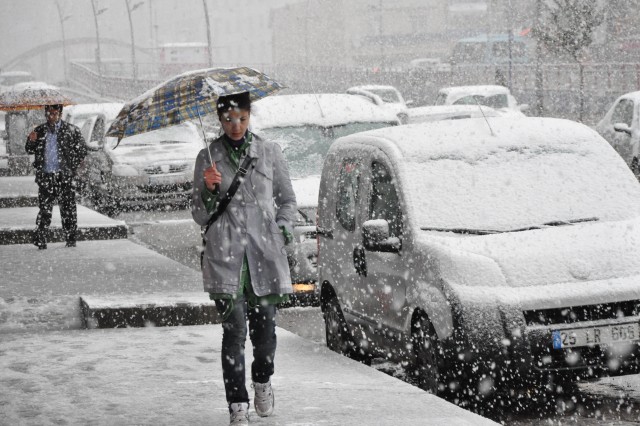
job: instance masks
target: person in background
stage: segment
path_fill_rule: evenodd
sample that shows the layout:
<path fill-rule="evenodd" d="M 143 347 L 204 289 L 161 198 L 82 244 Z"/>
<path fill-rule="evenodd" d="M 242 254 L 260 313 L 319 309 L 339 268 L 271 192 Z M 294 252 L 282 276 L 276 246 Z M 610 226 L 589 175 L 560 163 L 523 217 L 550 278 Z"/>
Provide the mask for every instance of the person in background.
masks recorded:
<path fill-rule="evenodd" d="M 27 153 L 35 155 L 35 180 L 38 186 L 38 196 L 39 212 L 37 216 L 33 242 L 39 249 L 47 249 L 47 236 L 51 222 L 53 205 L 57 198 L 60 211 L 66 242 L 66 247 L 75 247 L 77 230 L 77 211 L 75 199 L 76 194 L 74 181 L 79 167 L 83 161 L 87 153 L 85 142 L 78 127 L 61 120 L 62 105 L 47 105 L 45 109 L 46 123 L 38 126 L 28 135 L 25 147 Z"/>
<path fill-rule="evenodd" d="M 296 201 L 287 165 L 280 147 L 274 143 L 260 138 L 249 131 L 251 104 L 249 93 L 220 97 L 217 104 L 217 112 L 224 134 L 199 153 L 194 170 L 194 188 L 192 196 L 192 217 L 202 228 L 207 225 L 217 207 L 217 202 L 229 188 L 240 166 L 248 155 L 251 160 L 248 172 L 225 210 L 206 231 L 202 265 L 204 289 L 215 303 L 222 320 L 223 335 L 221 357 L 226 396 L 229 407 L 231 425 L 248 424 L 250 402 L 245 383 L 245 360 L 244 353 L 248 317 L 250 339 L 253 346 L 253 362 L 251 366 L 251 377 L 254 390 L 254 409 L 259 416 L 266 417 L 273 413 L 275 398 L 270 378 L 273 374 L 276 348 L 276 305 L 287 300 L 293 290 L 284 245 L 293 240 L 292 227 L 296 212 Z"/>

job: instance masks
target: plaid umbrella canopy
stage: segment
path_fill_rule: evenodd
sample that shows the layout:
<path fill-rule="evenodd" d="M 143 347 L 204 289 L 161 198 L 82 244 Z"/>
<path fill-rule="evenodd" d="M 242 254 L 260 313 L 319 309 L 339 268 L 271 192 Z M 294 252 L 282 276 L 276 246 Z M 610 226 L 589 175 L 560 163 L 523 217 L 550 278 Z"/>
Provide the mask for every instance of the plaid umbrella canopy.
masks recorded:
<path fill-rule="evenodd" d="M 8 90 L 0 93 L 0 111 L 19 111 L 39 109 L 47 105 L 52 105 L 61 104 L 65 106 L 75 104 L 72 100 L 60 92 L 60 88 L 39 82 L 26 82 L 14 85 Z"/>
<path fill-rule="evenodd" d="M 117 137 L 119 141 L 126 137 L 178 124 L 184 121 L 198 119 L 202 116 L 216 112 L 217 97 L 245 92 L 249 92 L 251 99 L 256 100 L 276 92 L 284 87 L 266 75 L 252 68 L 240 67 L 238 68 L 215 68 L 187 72 L 172 78 L 126 103 L 106 133 L 107 136 Z"/>

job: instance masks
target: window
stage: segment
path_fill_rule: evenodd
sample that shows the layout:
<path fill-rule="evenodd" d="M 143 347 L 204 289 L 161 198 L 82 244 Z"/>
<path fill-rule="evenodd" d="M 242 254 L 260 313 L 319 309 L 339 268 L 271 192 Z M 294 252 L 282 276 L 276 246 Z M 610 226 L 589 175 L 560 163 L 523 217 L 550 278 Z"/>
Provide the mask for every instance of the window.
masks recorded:
<path fill-rule="evenodd" d="M 632 125 L 633 116 L 634 108 L 634 104 L 632 100 L 626 99 L 622 99 L 616 106 L 613 113 L 612 118 L 612 124 L 618 123 L 622 123 L 627 124 L 630 128 Z"/>
<path fill-rule="evenodd" d="M 361 170 L 357 161 L 353 159 L 343 161 L 341 168 L 338 185 L 338 199 L 336 205 L 336 213 L 339 223 L 348 231 L 355 231 L 355 215 L 357 204 Z"/>
<path fill-rule="evenodd" d="M 401 237 L 403 228 L 398 196 L 392 177 L 387 168 L 382 163 L 376 162 L 372 162 L 372 186 L 369 213 L 369 219 L 385 219 L 389 224 L 389 237 Z"/>

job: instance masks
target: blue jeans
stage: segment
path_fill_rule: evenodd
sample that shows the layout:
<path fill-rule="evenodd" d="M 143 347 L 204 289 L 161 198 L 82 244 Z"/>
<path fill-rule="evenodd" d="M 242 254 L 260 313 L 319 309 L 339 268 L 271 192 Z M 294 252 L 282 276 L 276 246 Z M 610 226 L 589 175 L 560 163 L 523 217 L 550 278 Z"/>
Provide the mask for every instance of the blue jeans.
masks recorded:
<path fill-rule="evenodd" d="M 251 375 L 253 382 L 267 383 L 274 372 L 274 360 L 276 348 L 275 318 L 276 312 L 276 305 L 259 306 L 252 308 L 247 306 L 244 294 L 233 301 L 227 300 L 215 300 L 218 312 L 223 315 L 230 303 L 234 304 L 232 310 L 222 324 L 223 330 L 222 348 L 221 355 L 226 397 L 228 403 L 249 402 L 249 398 L 245 383 L 245 358 L 244 354 L 247 331 L 247 317 L 249 322 L 249 334 L 253 349 L 253 362 L 251 368 Z"/>

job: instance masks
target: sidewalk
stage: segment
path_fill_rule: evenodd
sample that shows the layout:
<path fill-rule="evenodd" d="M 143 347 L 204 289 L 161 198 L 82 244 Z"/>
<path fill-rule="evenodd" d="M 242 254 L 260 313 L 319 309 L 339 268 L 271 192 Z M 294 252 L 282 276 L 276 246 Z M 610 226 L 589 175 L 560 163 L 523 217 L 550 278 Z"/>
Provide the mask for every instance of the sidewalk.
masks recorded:
<path fill-rule="evenodd" d="M 37 425 L 60 424 L 85 425 L 227 425 L 229 421 L 220 366 L 221 325 L 204 325 L 184 327 L 59 331 L 44 333 L 5 333 L 0 341 L 0 425 Z M 251 424 L 260 425 L 489 425 L 494 423 L 383 373 L 330 351 L 325 347 L 278 328 L 278 348 L 275 374 L 272 378 L 276 400 L 273 417 L 259 418 L 251 408 Z M 247 366 L 251 361 L 251 350 L 247 354 Z"/>

